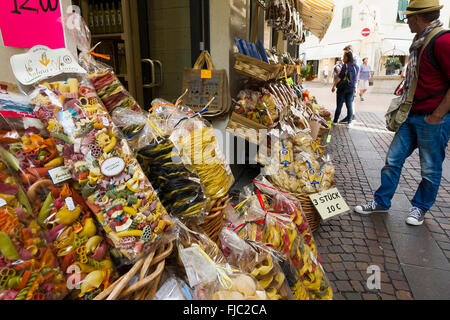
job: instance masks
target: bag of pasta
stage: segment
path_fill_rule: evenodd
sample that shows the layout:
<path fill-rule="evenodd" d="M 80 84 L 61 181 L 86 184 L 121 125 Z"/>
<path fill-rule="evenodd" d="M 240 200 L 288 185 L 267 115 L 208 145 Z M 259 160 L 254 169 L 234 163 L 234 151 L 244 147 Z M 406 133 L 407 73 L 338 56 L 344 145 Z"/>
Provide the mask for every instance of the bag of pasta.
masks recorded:
<path fill-rule="evenodd" d="M 259 204 L 259 208 L 253 205 L 251 214 L 260 211 L 260 220 L 255 223 L 246 223 L 238 233 L 242 238 L 269 244 L 286 258 L 290 260 L 295 268 L 298 276 L 301 279 L 302 285 L 298 284 L 291 288 L 296 299 L 308 299 L 309 295 L 313 300 L 332 299 L 332 290 L 322 268 L 315 255 L 306 242 L 294 221 L 296 217 L 290 214 L 288 210 L 279 210 L 275 209 L 276 202 L 273 196 L 269 194 L 262 194 L 258 188 L 255 193 Z"/>
<path fill-rule="evenodd" d="M 162 243 L 164 235 L 170 234 L 171 221 L 125 139 L 121 135 L 118 128 L 114 125 L 107 111 L 96 94 L 94 89 L 86 79 L 85 72 L 74 60 L 69 51 L 65 49 L 51 50 L 45 47 L 40 46 L 32 49 L 26 54 L 13 56 L 11 60 L 16 77 L 25 92 L 29 94 L 35 113 L 45 125 L 63 158 L 66 167 L 74 180 L 80 184 L 81 194 L 89 208 L 94 214 L 122 259 L 123 263 L 129 264 L 151 250 L 154 246 Z M 19 66 L 23 60 L 32 61 L 37 69 L 36 59 L 40 60 L 44 54 L 49 61 L 65 61 L 63 65 L 37 77 L 21 73 Z"/>
<path fill-rule="evenodd" d="M 234 182 L 234 178 L 229 165 L 214 134 L 212 126 L 203 119 L 198 113 L 188 118 L 181 120 L 171 134 L 170 139 L 178 150 L 181 158 L 186 167 L 199 176 L 205 192 L 206 196 L 212 199 L 218 199 L 226 195 L 228 191 Z"/>
<path fill-rule="evenodd" d="M 188 170 L 180 160 L 178 151 L 170 139 L 170 135 L 175 125 L 185 114 L 180 112 L 178 108 L 164 100 L 157 99 L 152 102 L 152 112 L 148 114 L 119 109 L 113 113 L 113 118 L 116 123 L 125 130 L 130 142 L 136 150 L 136 157 L 159 196 L 164 206 L 170 214 L 182 218 L 189 218 L 190 223 L 200 223 L 205 213 L 206 200 L 199 177 L 194 173 Z M 136 127 L 139 131 L 132 133 Z"/>
<path fill-rule="evenodd" d="M 194 300 L 266 300 L 267 296 L 264 290 L 255 278 L 228 264 L 224 256 L 215 243 L 210 240 L 207 236 L 190 230 L 179 222 L 175 222 L 178 233 L 177 244 L 180 263 L 184 268 L 189 286 L 194 289 L 193 296 Z"/>
<path fill-rule="evenodd" d="M 68 293 L 66 281 L 56 258 L 46 243 L 41 228 L 33 216 L 29 201 L 24 191 L 18 182 L 14 179 L 12 171 L 8 169 L 6 160 L 1 157 L 0 166 L 0 300 L 56 300 L 63 299 Z"/>
<path fill-rule="evenodd" d="M 284 262 L 285 258 L 278 253 L 267 246 L 260 244 L 256 242 L 242 239 L 234 232 L 231 229 L 223 228 L 219 236 L 221 249 L 228 261 L 232 265 L 237 265 L 242 270 L 251 274 L 259 283 L 266 293 L 270 300 L 294 300 L 293 296 L 280 264 Z"/>

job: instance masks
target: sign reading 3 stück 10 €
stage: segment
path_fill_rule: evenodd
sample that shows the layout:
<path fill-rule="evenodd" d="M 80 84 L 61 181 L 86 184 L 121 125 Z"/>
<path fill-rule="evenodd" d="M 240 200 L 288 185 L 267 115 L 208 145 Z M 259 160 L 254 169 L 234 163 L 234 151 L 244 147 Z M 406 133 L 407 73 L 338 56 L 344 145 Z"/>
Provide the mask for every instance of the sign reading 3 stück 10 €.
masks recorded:
<path fill-rule="evenodd" d="M 64 48 L 65 46 L 63 26 L 61 20 L 62 13 L 61 10 L 61 0 L 0 0 L 0 28 L 3 40 L 5 46 L 25 48 L 31 48 L 36 45 L 44 45 L 53 49 Z"/>
<path fill-rule="evenodd" d="M 310 195 L 309 196 L 315 207 L 319 213 L 322 219 L 325 220 L 343 213 L 350 210 L 346 202 L 341 195 L 337 188 L 333 188 L 328 190 L 318 193 Z"/>

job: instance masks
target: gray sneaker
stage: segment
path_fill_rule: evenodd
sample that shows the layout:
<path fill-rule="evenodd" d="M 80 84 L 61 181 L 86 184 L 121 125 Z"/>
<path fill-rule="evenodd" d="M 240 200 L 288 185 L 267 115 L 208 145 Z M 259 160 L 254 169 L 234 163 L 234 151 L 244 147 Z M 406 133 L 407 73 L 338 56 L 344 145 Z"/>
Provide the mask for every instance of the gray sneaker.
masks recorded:
<path fill-rule="evenodd" d="M 371 201 L 368 204 L 364 205 L 355 206 L 354 211 L 360 214 L 367 215 L 373 213 L 386 213 L 389 211 L 385 209 L 376 204 L 375 200 Z"/>
<path fill-rule="evenodd" d="M 406 223 L 410 225 L 417 226 L 422 225 L 424 221 L 424 215 L 425 215 L 422 211 L 422 210 L 416 207 L 412 207 L 406 220 Z"/>

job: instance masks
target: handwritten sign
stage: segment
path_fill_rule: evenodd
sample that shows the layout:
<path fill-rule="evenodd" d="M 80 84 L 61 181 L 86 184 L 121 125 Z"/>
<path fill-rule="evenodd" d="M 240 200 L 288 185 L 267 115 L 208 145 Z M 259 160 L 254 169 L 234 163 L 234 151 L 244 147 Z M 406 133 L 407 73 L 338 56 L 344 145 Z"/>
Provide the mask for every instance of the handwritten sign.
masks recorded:
<path fill-rule="evenodd" d="M 203 69 L 201 71 L 201 79 L 210 79 L 212 78 L 212 74 L 211 70 Z"/>
<path fill-rule="evenodd" d="M 315 194 L 309 196 L 315 207 L 319 213 L 322 219 L 325 220 L 332 217 L 340 214 L 350 210 L 348 206 L 337 188 L 333 188 L 328 190 Z"/>
<path fill-rule="evenodd" d="M 48 170 L 48 173 L 53 183 L 54 184 L 58 184 L 68 180 L 72 178 L 72 176 L 69 170 L 64 166 L 61 166 Z"/>
<path fill-rule="evenodd" d="M 60 0 L 2 0 L 0 3 L 0 28 L 5 46 L 27 48 L 31 48 L 36 45 L 44 45 L 53 49 L 64 48 L 65 46 L 63 27 L 61 21 L 61 9 Z"/>

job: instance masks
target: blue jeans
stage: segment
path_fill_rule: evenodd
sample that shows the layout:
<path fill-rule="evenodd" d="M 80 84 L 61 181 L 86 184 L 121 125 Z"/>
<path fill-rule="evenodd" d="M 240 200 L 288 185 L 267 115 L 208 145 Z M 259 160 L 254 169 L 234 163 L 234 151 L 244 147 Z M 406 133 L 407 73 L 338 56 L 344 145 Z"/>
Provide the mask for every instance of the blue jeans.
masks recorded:
<path fill-rule="evenodd" d="M 344 102 L 345 102 L 347 109 L 347 115 L 346 119 L 347 119 L 349 123 L 351 123 L 353 119 L 353 107 L 354 93 L 355 87 L 350 87 L 352 88 L 347 88 L 343 90 L 342 91 L 338 90 L 336 96 L 337 102 L 337 106 L 334 117 L 334 122 L 338 122 Z"/>
<path fill-rule="evenodd" d="M 421 115 L 410 115 L 400 128 L 394 137 L 389 149 L 386 160 L 386 164 L 381 172 L 381 185 L 375 194 L 375 200 L 377 204 L 385 209 L 391 208 L 391 200 L 394 195 L 399 182 L 401 171 L 405 161 L 413 152 L 417 147 L 419 150 L 422 180 L 414 197 L 411 202 L 412 206 L 417 207 L 425 213 L 432 207 L 436 199 L 442 175 L 442 165 L 445 158 L 445 152 L 448 144 L 450 132 L 450 114 L 447 114 L 441 124 L 431 125 L 425 122 L 425 116 Z"/>

